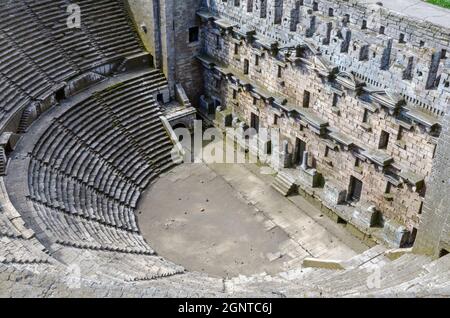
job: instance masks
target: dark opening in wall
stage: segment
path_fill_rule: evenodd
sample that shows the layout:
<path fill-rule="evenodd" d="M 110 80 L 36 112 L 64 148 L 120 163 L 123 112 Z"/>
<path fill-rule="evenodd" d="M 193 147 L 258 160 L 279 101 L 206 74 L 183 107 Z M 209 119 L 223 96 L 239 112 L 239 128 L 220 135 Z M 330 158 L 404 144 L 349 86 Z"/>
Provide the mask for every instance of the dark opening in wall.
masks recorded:
<path fill-rule="evenodd" d="M 443 257 L 449 254 L 450 252 L 446 249 L 441 249 L 441 251 L 439 253 L 439 258 Z"/>
<path fill-rule="evenodd" d="M 447 50 L 446 49 L 442 49 L 441 52 L 441 59 L 445 59 L 447 56 Z"/>
<path fill-rule="evenodd" d="M 339 95 L 335 93 L 333 95 L 333 100 L 332 105 L 333 107 L 337 107 L 338 105 L 339 99 Z"/>
<path fill-rule="evenodd" d="M 344 219 L 340 217 L 338 217 L 337 222 L 338 224 L 342 224 L 345 225 L 349 223 Z"/>
<path fill-rule="evenodd" d="M 157 93 L 157 101 L 161 103 L 165 103 L 164 102 L 163 94 L 159 93 L 158 95 Z"/>
<path fill-rule="evenodd" d="M 363 184 L 362 181 L 352 176 L 351 175 L 350 182 L 349 195 L 348 199 L 353 202 L 358 202 L 361 198 Z"/>
<path fill-rule="evenodd" d="M 334 15 L 334 9 L 333 8 L 329 8 L 328 11 L 328 16 L 333 17 Z"/>
<path fill-rule="evenodd" d="M 267 0 L 261 0 L 260 3 L 260 18 L 266 18 L 267 16 Z"/>
<path fill-rule="evenodd" d="M 318 2 L 313 2 L 313 11 L 318 11 Z"/>
<path fill-rule="evenodd" d="M 343 24 L 346 26 L 350 21 L 350 16 L 349 14 L 345 14 L 343 20 Z"/>
<path fill-rule="evenodd" d="M 385 194 L 390 194 L 392 189 L 392 184 L 391 182 L 387 182 L 385 192 Z"/>
<path fill-rule="evenodd" d="M 65 100 L 65 91 L 64 87 L 60 89 L 55 92 L 55 98 L 57 102 L 59 102 L 63 100 L 64 98 Z"/>
<path fill-rule="evenodd" d="M 389 142 L 390 134 L 387 132 L 383 130 L 381 132 L 379 143 L 379 149 L 387 149 L 388 144 Z"/>
<path fill-rule="evenodd" d="M 216 35 L 216 49 L 220 49 L 221 47 L 220 40 L 220 36 L 218 35 Z"/>
<path fill-rule="evenodd" d="M 303 164 L 304 154 L 306 150 L 306 142 L 298 138 L 296 138 L 294 154 L 294 166 L 301 165 Z"/>
<path fill-rule="evenodd" d="M 367 22 L 368 21 L 364 20 L 363 19 L 361 29 L 364 29 L 362 30 L 367 29 Z"/>
<path fill-rule="evenodd" d="M 310 92 L 306 90 L 304 91 L 303 102 L 303 106 L 304 108 L 308 108 L 310 104 Z"/>
<path fill-rule="evenodd" d="M 247 12 L 253 12 L 253 0 L 247 0 Z"/>
<path fill-rule="evenodd" d="M 365 123 L 367 123 L 368 124 L 370 120 L 370 112 L 366 109 L 364 109 L 363 118 L 362 122 Z"/>
<path fill-rule="evenodd" d="M 409 242 L 408 246 L 412 247 L 413 246 L 417 236 L 418 231 L 417 228 L 413 228 L 413 229 L 410 236 L 409 241 Z"/>
<path fill-rule="evenodd" d="M 384 26 L 380 26 L 379 30 L 379 34 L 385 34 L 385 27 Z"/>
<path fill-rule="evenodd" d="M 244 73 L 245 75 L 249 74 L 249 61 L 248 59 L 244 59 Z"/>
<path fill-rule="evenodd" d="M 399 39 L 399 43 L 405 43 L 405 34 L 401 33 L 400 32 Z"/>
<path fill-rule="evenodd" d="M 283 0 L 275 0 L 274 3 L 274 24 L 280 24 L 282 23 L 283 11 Z"/>
<path fill-rule="evenodd" d="M 259 132 L 259 116 L 254 113 L 251 113 L 251 128 L 252 128 L 257 132 Z"/>
<path fill-rule="evenodd" d="M 199 27 L 195 26 L 197 27 L 193 27 L 189 28 L 189 43 L 196 42 L 198 42 L 199 38 Z"/>
<path fill-rule="evenodd" d="M 273 124 L 276 125 L 278 125 L 279 117 L 277 114 L 274 114 L 273 120 Z"/>

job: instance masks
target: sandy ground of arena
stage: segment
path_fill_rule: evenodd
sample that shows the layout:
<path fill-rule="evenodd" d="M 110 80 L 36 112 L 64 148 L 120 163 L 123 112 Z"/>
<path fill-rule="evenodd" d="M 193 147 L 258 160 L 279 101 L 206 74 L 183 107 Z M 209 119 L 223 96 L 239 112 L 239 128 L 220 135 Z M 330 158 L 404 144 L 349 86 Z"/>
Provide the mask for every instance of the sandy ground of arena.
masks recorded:
<path fill-rule="evenodd" d="M 299 195 L 286 199 L 269 185 L 274 177 L 274 170 L 255 164 L 214 164 L 198 163 L 179 165 L 160 179 L 143 194 L 138 211 L 139 225 L 143 235 L 158 254 L 184 267 L 188 270 L 204 272 L 214 276 L 227 277 L 265 273 L 273 274 L 300 266 L 305 257 L 314 257 L 323 259 L 346 260 L 368 248 L 345 230 L 343 226 L 332 221 L 322 214 L 319 209 L 312 205 Z"/>

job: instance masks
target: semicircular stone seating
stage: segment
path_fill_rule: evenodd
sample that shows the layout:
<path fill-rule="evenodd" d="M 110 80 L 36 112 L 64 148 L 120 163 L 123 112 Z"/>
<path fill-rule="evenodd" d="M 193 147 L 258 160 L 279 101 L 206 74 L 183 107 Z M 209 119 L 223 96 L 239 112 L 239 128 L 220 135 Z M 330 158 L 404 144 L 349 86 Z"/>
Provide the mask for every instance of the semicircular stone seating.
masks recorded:
<path fill-rule="evenodd" d="M 149 72 L 139 77 L 98 93 L 76 105 L 53 122 L 37 143 L 31 155 L 29 174 L 30 199 L 38 213 L 59 243 L 110 250 L 152 254 L 152 250 L 138 234 L 135 213 L 137 201 L 142 191 L 161 173 L 172 167 L 171 153 L 172 145 L 159 117 L 161 113 L 152 95 L 157 86 L 147 85 L 148 81 L 160 77 L 159 72 Z"/>
<path fill-rule="evenodd" d="M 139 233 L 135 212 L 140 193 L 163 172 L 171 168 L 173 164 L 170 154 L 172 146 L 159 118 L 161 114 L 153 95 L 167 88 L 167 82 L 161 73 L 144 66 L 145 70 L 126 81 L 92 95 L 76 104 L 52 122 L 30 151 L 27 176 L 21 171 L 29 187 L 24 211 L 15 210 L 1 178 L 0 235 L 0 263 L 16 266 L 26 264 L 30 266 L 56 266 L 58 262 L 83 264 L 83 274 L 102 274 L 127 281 L 145 280 L 182 273 L 184 269 L 157 256 Z M 106 77 L 114 73 L 103 70 L 119 65 L 128 57 L 145 52 L 128 14 L 123 0 L 80 0 L 76 2 L 82 9 L 82 28 L 67 28 L 67 6 L 75 2 L 66 0 L 19 0 L 0 2 L 0 131 L 8 131 L 11 119 L 34 103 L 39 103 L 78 76 L 94 71 Z M 33 221 L 29 221 L 25 210 L 32 211 Z M 40 238 L 44 235 L 49 239 L 44 243 Z M 32 224 L 32 230 L 24 226 Z M 36 125 L 46 126 L 36 121 Z"/>
<path fill-rule="evenodd" d="M 21 140 L 11 158 L 6 177 L 0 177 L 0 297 L 20 296 L 29 297 L 71 296 L 96 297 L 137 297 L 266 296 L 405 296 L 450 295 L 450 255 L 434 261 L 419 255 L 405 255 L 392 262 L 386 259 L 378 246 L 346 262 L 343 270 L 299 268 L 273 276 L 265 274 L 227 279 L 211 277 L 195 272 L 187 272 L 180 266 L 158 256 L 140 234 L 135 213 L 139 197 L 159 176 L 173 167 L 171 152 L 173 146 L 160 118 L 161 112 L 154 96 L 168 89 L 166 80 L 160 72 L 147 67 L 108 78 L 108 74 L 100 70 L 109 63 L 124 61 L 126 57 L 145 52 L 128 16 L 123 0 L 77 0 L 83 11 L 82 28 L 67 28 L 67 7 L 72 0 L 16 0 L 0 2 L 0 132 L 7 131 L 12 117 L 29 105 L 57 92 L 65 83 L 94 70 L 105 75 L 105 81 L 63 101 L 56 101 L 50 111 L 41 114 Z M 366 283 L 374 271 L 369 270 L 374 264 L 380 267 L 380 285 L 372 287 Z"/>
<path fill-rule="evenodd" d="M 28 174 L 29 196 L 28 200 L 34 211 L 35 215 L 49 239 L 60 246 L 99 251 L 103 253 L 92 253 L 99 257 L 114 251 L 117 262 L 109 268 L 105 267 L 106 271 L 113 272 L 111 269 L 121 263 L 127 262 L 134 267 L 141 263 L 141 270 L 134 268 L 135 276 L 125 276 L 129 280 L 150 278 L 183 272 L 183 268 L 150 256 L 155 253 L 139 233 L 136 217 L 137 202 L 142 192 L 162 173 L 174 166 L 171 153 L 173 146 L 160 118 L 161 112 L 153 96 L 156 91 L 166 87 L 167 83 L 158 71 L 150 71 L 141 73 L 136 77 L 94 94 L 81 102 L 74 105 L 60 116 L 55 118 L 39 139 L 30 155 Z M 157 266 L 157 271 L 145 268 Z"/>
<path fill-rule="evenodd" d="M 142 45 L 127 14 L 123 0 L 80 0 L 75 2 L 82 8 L 82 21 L 81 28 L 68 28 L 67 23 L 69 16 L 67 12 L 67 7 L 74 2 L 66 0 L 17 0 L 15 1 L 1 1 L 0 8 L 0 127 L 4 127 L 15 113 L 32 103 L 40 100 L 45 96 L 59 89 L 64 82 L 93 69 L 138 53 L 143 53 Z"/>

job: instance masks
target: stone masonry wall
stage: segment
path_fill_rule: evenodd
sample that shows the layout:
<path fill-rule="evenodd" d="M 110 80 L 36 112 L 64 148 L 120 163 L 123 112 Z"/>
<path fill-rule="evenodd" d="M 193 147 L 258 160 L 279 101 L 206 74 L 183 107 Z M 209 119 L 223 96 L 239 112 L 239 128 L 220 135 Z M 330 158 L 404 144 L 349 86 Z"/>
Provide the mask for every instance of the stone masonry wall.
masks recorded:
<path fill-rule="evenodd" d="M 267 12 L 262 13 L 261 1 L 252 1 L 250 7 L 247 1 L 229 1 L 211 0 L 205 14 L 198 14 L 203 18 L 202 35 L 202 54 L 217 68 L 205 67 L 204 77 L 206 95 L 220 100 L 223 107 L 230 108 L 235 115 L 250 125 L 251 112 L 259 116 L 260 127 L 276 127 L 289 142 L 290 152 L 295 153 L 296 137 L 304 142 L 311 155 L 309 164 L 323 174 L 324 178 L 344 190 L 348 190 L 351 176 L 363 181 L 361 201 L 376 205 L 386 219 L 394 220 L 411 231 L 418 228 L 424 199 L 433 163 L 442 117 L 449 103 L 448 75 L 450 69 L 446 54 L 450 36 L 440 28 L 427 23 L 412 21 L 377 6 L 369 7 L 358 4 L 354 1 L 316 1 L 283 1 L 281 9 L 279 2 L 267 0 Z M 301 117 L 309 117 L 327 126 L 327 133 L 319 133 Z M 387 132 L 389 139 L 386 146 L 380 144 Z M 309 91 L 309 106 L 305 109 L 303 104 Z M 298 110 L 299 116 L 293 116 L 292 109 Z M 245 89 L 249 82 L 252 89 Z M 263 91 L 259 96 L 254 91 Z"/>
<path fill-rule="evenodd" d="M 386 151 L 401 169 L 407 167 L 424 178 L 428 178 L 431 168 L 435 144 L 433 138 L 417 127 L 403 133 L 401 139 L 397 142 L 399 132 L 402 128 L 391 115 L 380 109 L 370 115 L 371 132 L 362 127 L 365 110 L 364 103 L 354 93 L 346 92 L 340 97 L 335 110 L 333 107 L 333 90 L 326 86 L 316 74 L 300 66 L 288 65 L 284 68 L 281 82 L 277 77 L 279 62 L 265 53 L 264 58 L 259 58 L 260 67 L 256 68 L 252 65 L 249 69 L 248 82 L 257 83 L 269 91 L 281 93 L 288 97 L 290 105 L 301 108 L 304 91 L 307 90 L 311 93 L 310 108 L 330 125 L 362 147 L 377 149 L 381 130 L 389 131 L 392 140 L 388 145 Z M 213 97 L 220 99 L 223 106 L 232 108 L 234 113 L 249 125 L 252 112 L 259 116 L 261 127 L 279 128 L 285 139 L 289 141 L 291 152 L 294 152 L 296 137 L 305 142 L 310 153 L 310 165 L 316 168 L 329 180 L 333 180 L 343 189 L 347 189 L 352 175 L 364 182 L 362 200 L 375 203 L 385 216 L 396 220 L 411 229 L 418 226 L 418 216 L 422 203 L 421 193 L 414 191 L 411 186 L 404 184 L 399 187 L 391 187 L 389 199 L 385 195 L 389 180 L 386 176 L 386 171 L 381 171 L 372 163 L 363 161 L 355 168 L 357 157 L 351 152 L 336 146 L 328 139 L 319 136 L 305 125 L 260 99 L 255 102 L 252 94 L 241 89 L 233 96 L 233 91 L 237 89 L 226 80 L 222 80 L 219 88 L 211 88 L 216 80 L 212 72 L 206 72 L 205 79 L 206 90 Z M 239 57 L 234 54 L 234 40 L 223 38 L 221 48 L 215 48 L 215 31 L 204 29 L 206 50 L 209 55 L 226 64 L 233 74 L 239 74 L 243 78 L 242 72 L 244 60 L 254 61 L 253 49 L 246 45 L 240 46 Z M 275 116 L 279 117 L 274 125 Z"/>
<path fill-rule="evenodd" d="M 199 21 L 196 12 L 200 6 L 200 0 L 185 0 L 181 1 L 173 0 L 175 4 L 174 7 L 174 26 L 175 42 L 176 68 L 176 81 L 182 84 L 186 92 L 186 93 L 193 105 L 198 105 L 198 101 L 203 89 L 202 75 L 200 63 L 194 58 L 200 51 L 200 33 L 197 40 L 189 42 L 189 29 L 192 28 L 199 27 Z"/>
<path fill-rule="evenodd" d="M 128 3 L 141 36 L 147 49 L 155 58 L 156 66 L 162 70 L 168 80 L 172 96 L 174 96 L 176 83 L 182 84 L 188 96 L 194 105 L 197 103 L 202 90 L 201 68 L 195 57 L 199 52 L 200 46 L 200 41 L 194 37 L 190 39 L 189 32 L 191 28 L 198 27 L 198 19 L 195 12 L 200 8 L 201 0 L 185 0 L 181 1 L 171 0 L 129 0 Z M 147 32 L 143 31 L 142 26 L 147 27 Z"/>
<path fill-rule="evenodd" d="M 450 89 L 449 59 L 447 59 L 450 42 L 449 31 L 428 22 L 412 20 L 397 13 L 389 11 L 377 5 L 366 5 L 354 0 L 312 1 L 284 0 L 282 23 L 275 23 L 274 15 L 276 2 L 272 0 L 267 0 L 267 18 L 260 18 L 261 1 L 254 0 L 251 12 L 247 8 L 247 1 L 242 0 L 237 7 L 234 1 L 210 0 L 208 10 L 216 14 L 226 18 L 240 26 L 255 30 L 262 35 L 278 41 L 281 46 L 289 46 L 298 42 L 309 41 L 315 44 L 322 55 L 341 68 L 353 72 L 355 76 L 377 87 L 387 87 L 391 91 L 404 96 L 411 105 L 418 106 L 435 114 L 442 114 L 450 101 L 449 95 Z"/>
<path fill-rule="evenodd" d="M 128 0 L 128 7 L 131 14 L 134 20 L 136 28 L 138 32 L 147 51 L 153 56 L 155 65 L 156 67 L 160 67 L 161 63 L 160 58 L 160 44 L 159 39 L 157 36 L 160 26 L 154 21 L 158 21 L 158 17 L 156 15 L 155 17 L 156 9 L 154 5 L 154 0 Z"/>

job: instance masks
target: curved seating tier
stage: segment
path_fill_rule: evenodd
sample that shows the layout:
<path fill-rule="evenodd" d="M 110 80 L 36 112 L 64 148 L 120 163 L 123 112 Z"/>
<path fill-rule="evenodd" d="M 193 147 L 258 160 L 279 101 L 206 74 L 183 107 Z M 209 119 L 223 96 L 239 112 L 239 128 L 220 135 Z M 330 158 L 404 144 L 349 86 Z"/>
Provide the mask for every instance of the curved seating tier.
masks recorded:
<path fill-rule="evenodd" d="M 101 274 L 108 277 L 118 278 L 128 282 L 150 280 L 174 275 L 184 273 L 184 268 L 167 261 L 160 257 L 152 255 L 139 255 L 127 253 L 127 254 L 110 251 L 97 251 L 83 250 L 81 253 L 79 249 L 64 246 L 54 255 L 56 258 L 71 259 L 72 263 L 83 264 L 83 273 L 85 277 Z"/>
<path fill-rule="evenodd" d="M 1 178 L 0 181 L 0 263 L 7 264 L 38 264 L 47 263 L 49 259 L 48 255 L 43 251 L 44 247 L 33 237 L 33 233 L 28 230 L 24 227 L 19 213 L 17 213 L 9 200 L 4 183 L 3 178 Z"/>
<path fill-rule="evenodd" d="M 15 1 L 1 1 L 0 6 L 0 127 L 4 126 L 9 119 L 11 115 L 42 96 L 58 89 L 65 82 L 88 71 L 128 56 L 143 52 L 142 45 L 129 17 L 123 0 L 81 0 L 76 2 L 80 7 L 82 15 L 80 28 L 69 28 L 67 23 L 69 16 L 67 9 L 72 2 L 67 0 L 17 0 Z"/>
<path fill-rule="evenodd" d="M 161 90 L 167 88 L 167 83 L 160 72 L 153 70 L 142 73 L 131 79 L 94 94 L 83 101 L 73 106 L 53 121 L 34 146 L 29 165 L 29 203 L 45 226 L 49 236 L 57 243 L 68 246 L 91 249 L 128 253 L 153 254 L 154 252 L 139 234 L 135 213 L 135 209 L 142 191 L 163 172 L 174 166 L 171 156 L 172 144 L 160 119 L 161 113 L 154 96 Z"/>

